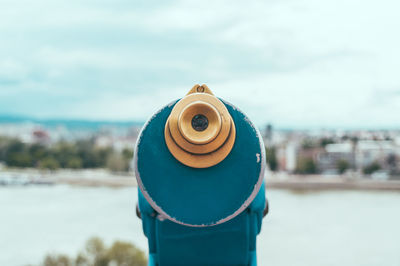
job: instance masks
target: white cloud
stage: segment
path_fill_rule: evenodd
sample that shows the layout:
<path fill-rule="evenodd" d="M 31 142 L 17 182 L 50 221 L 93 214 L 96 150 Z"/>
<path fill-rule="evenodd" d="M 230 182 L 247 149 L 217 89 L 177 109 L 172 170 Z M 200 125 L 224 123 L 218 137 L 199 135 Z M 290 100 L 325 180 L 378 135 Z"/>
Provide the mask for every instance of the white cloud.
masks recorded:
<path fill-rule="evenodd" d="M 394 0 L 373 1 L 345 0 L 334 1 L 302 0 L 234 2 L 226 0 L 202 1 L 147 2 L 143 7 L 132 2 L 120 0 L 111 5 L 104 2 L 59 1 L 42 0 L 34 2 L 3 1 L 0 11 L 0 83 L 0 103 L 15 99 L 16 92 L 22 95 L 38 92 L 40 96 L 62 102 L 62 108 L 53 109 L 53 105 L 17 110 L 19 112 L 47 116 L 63 116 L 118 119 L 144 119 L 164 104 L 186 93 L 194 83 L 207 83 L 218 95 L 236 104 L 260 124 L 272 121 L 276 126 L 400 126 L 395 110 L 400 110 L 400 77 L 397 72 L 400 67 L 400 38 L 396 33 L 400 25 L 400 19 L 397 14 L 400 4 Z M 19 106 L 31 106 L 36 97 L 20 100 L 27 103 Z"/>

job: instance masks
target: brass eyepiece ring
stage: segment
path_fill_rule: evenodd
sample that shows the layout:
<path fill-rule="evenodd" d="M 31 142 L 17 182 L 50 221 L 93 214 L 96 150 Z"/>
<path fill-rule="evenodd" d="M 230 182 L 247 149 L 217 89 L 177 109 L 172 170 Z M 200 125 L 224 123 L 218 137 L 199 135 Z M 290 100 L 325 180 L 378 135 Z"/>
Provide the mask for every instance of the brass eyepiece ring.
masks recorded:
<path fill-rule="evenodd" d="M 195 85 L 189 94 L 178 102 L 173 108 L 165 126 L 165 138 L 167 146 L 173 156 L 182 163 L 188 166 L 196 168 L 203 168 L 210 167 L 219 163 L 229 154 L 234 145 L 236 134 L 235 126 L 231 117 L 225 105 L 217 98 L 213 95 L 207 86 L 202 85 L 204 93 L 198 93 L 199 85 Z"/>
<path fill-rule="evenodd" d="M 221 128 L 222 121 L 217 109 L 210 104 L 206 102 L 200 101 L 196 101 L 186 106 L 179 115 L 178 120 L 178 127 L 181 134 L 187 141 L 193 144 L 205 144 L 209 143 L 215 139 L 220 132 Z M 207 125 L 199 130 L 193 126 L 193 122 L 196 117 L 205 120 Z"/>

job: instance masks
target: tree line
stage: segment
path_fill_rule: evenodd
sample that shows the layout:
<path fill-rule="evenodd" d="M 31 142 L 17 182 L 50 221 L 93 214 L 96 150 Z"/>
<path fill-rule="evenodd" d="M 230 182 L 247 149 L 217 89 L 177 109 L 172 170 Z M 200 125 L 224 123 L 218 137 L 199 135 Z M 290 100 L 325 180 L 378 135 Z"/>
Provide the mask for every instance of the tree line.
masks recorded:
<path fill-rule="evenodd" d="M 125 149 L 121 152 L 116 151 L 110 147 L 96 147 L 94 139 L 82 140 L 71 142 L 61 141 L 52 145 L 32 144 L 27 144 L 17 139 L 0 138 L 0 139 L 0 162 L 4 162 L 8 167 L 23 168 L 36 168 L 54 170 L 61 168 L 79 169 L 100 168 L 107 168 L 113 171 L 128 171 L 131 160 L 133 156 L 133 149 Z"/>
<path fill-rule="evenodd" d="M 143 266 L 147 265 L 147 259 L 145 253 L 129 242 L 117 241 L 110 246 L 106 246 L 100 238 L 95 237 L 88 240 L 84 249 L 79 252 L 76 257 L 72 257 L 62 254 L 48 254 L 44 259 L 40 266 L 107 266 L 111 265 L 120 266 Z"/>

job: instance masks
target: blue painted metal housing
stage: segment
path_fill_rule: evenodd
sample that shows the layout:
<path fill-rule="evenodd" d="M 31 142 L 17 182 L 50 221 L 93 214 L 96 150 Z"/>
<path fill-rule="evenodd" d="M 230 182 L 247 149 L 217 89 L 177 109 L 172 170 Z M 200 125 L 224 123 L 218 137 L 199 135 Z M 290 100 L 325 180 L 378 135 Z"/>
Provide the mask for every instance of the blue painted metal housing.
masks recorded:
<path fill-rule="evenodd" d="M 175 102 L 163 108 L 150 119 L 141 132 L 135 151 L 135 161 L 136 175 L 139 186 L 139 208 L 142 215 L 143 229 L 149 243 L 149 265 L 256 265 L 256 237 L 261 229 L 262 218 L 265 205 L 265 196 L 263 178 L 265 162 L 263 142 L 257 130 L 246 116 L 239 110 L 228 103 L 224 102 L 236 126 L 236 137 L 235 144 L 230 154 L 220 163 L 210 168 L 196 169 L 183 165 L 171 155 L 166 145 L 164 137 L 164 126 Z"/>
<path fill-rule="evenodd" d="M 249 266 L 257 265 L 256 260 L 256 237 L 259 233 L 261 229 L 262 219 L 266 201 L 265 197 L 264 184 L 260 190 L 256 197 L 247 209 L 236 217 L 229 221 L 221 224 L 209 227 L 190 227 L 178 224 L 166 219 L 161 218 L 147 201 L 139 189 L 139 208 L 142 215 L 142 224 L 144 233 L 148 239 L 149 251 L 149 266 L 184 265 L 188 266 L 193 265 L 203 266 L 208 265 L 238 265 Z"/>

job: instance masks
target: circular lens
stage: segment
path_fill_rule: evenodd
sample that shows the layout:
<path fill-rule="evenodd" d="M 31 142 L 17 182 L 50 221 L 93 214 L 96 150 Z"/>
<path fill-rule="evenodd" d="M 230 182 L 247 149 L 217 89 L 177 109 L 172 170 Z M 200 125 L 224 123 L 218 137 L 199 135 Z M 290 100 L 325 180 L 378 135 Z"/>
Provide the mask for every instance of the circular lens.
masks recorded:
<path fill-rule="evenodd" d="M 201 114 L 198 114 L 193 117 L 191 122 L 193 129 L 195 129 L 197 131 L 203 131 L 207 129 L 209 122 L 206 116 L 205 116 Z"/>

